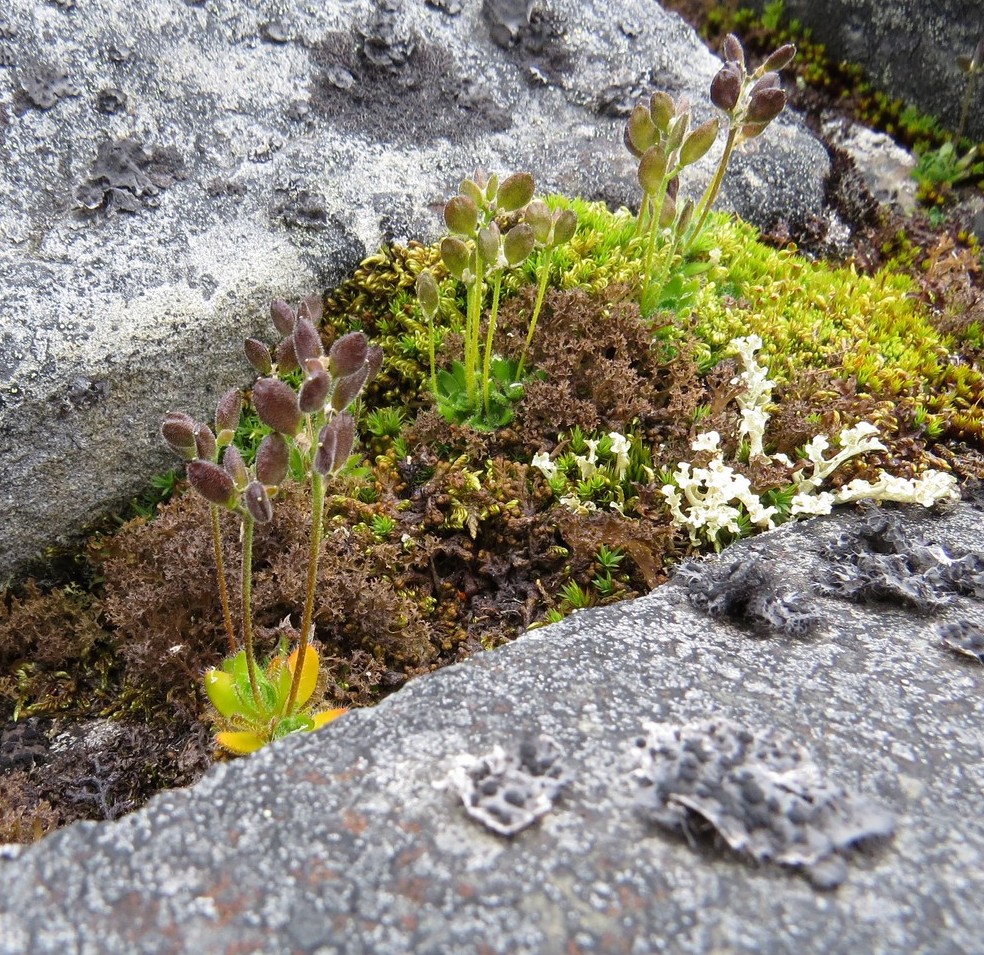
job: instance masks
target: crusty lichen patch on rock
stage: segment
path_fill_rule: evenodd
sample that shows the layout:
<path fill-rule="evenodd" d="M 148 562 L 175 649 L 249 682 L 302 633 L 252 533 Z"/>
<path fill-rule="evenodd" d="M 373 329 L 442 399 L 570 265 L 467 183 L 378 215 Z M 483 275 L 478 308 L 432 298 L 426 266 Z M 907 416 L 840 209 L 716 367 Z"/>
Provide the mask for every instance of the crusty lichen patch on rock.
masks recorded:
<path fill-rule="evenodd" d="M 847 878 L 846 851 L 863 840 L 889 837 L 894 831 L 894 817 L 866 798 L 848 794 L 842 787 L 828 780 L 807 752 L 788 734 L 772 729 L 752 731 L 722 718 L 682 725 L 652 722 L 646 725 L 646 735 L 638 740 L 639 766 L 633 773 L 639 811 L 649 821 L 692 838 L 712 829 L 730 848 L 758 862 L 774 862 L 800 869 L 817 888 L 835 888 Z"/>

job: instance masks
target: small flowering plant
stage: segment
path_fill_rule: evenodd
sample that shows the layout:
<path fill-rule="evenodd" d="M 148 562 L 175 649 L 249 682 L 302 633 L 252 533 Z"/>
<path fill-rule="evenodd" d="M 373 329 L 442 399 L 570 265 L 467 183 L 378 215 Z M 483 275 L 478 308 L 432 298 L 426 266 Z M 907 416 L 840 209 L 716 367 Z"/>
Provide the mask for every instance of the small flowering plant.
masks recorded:
<path fill-rule="evenodd" d="M 344 467 L 353 449 L 356 422 L 349 408 L 381 366 L 383 354 L 358 331 L 341 337 L 325 352 L 317 326 L 321 318 L 321 299 L 310 295 L 296 311 L 282 301 L 273 301 L 270 314 L 282 338 L 273 351 L 258 339 L 246 339 L 245 356 L 260 376 L 252 388 L 253 405 L 262 422 L 271 429 L 258 446 L 253 466 L 248 468 L 240 450 L 233 444 L 243 403 L 237 388 L 225 393 L 217 404 L 215 430 L 180 411 L 166 414 L 161 429 L 166 444 L 187 459 L 188 484 L 210 504 L 219 596 L 230 654 L 221 667 L 207 672 L 205 688 L 225 728 L 216 737 L 218 744 L 231 753 L 246 753 L 288 733 L 315 729 L 341 714 L 342 709 L 316 710 L 320 664 L 311 640 L 327 481 Z M 273 520 L 273 502 L 293 460 L 311 487 L 312 517 L 306 592 L 297 646 L 289 655 L 284 647 L 262 667 L 256 662 L 254 650 L 252 595 L 252 557 L 255 526 Z M 231 607 L 222 546 L 220 515 L 224 511 L 233 513 L 241 523 L 241 646 Z M 292 385 L 284 376 L 302 372 L 300 386 Z"/>
<path fill-rule="evenodd" d="M 551 211 L 543 201 L 534 199 L 535 182 L 528 172 L 515 173 L 502 180 L 478 170 L 445 205 L 444 220 L 449 233 L 441 242 L 441 261 L 449 273 L 466 287 L 466 305 L 463 360 L 440 372 L 436 371 L 434 349 L 434 323 L 441 310 L 440 288 L 432 270 L 422 270 L 415 284 L 420 307 L 430 326 L 431 385 L 442 414 L 449 420 L 488 429 L 504 426 L 513 416 L 511 405 L 523 395 L 522 377 L 527 354 L 544 299 L 554 251 L 573 237 L 577 224 L 576 214 L 569 209 Z M 522 356 L 518 360 L 494 356 L 493 347 L 504 274 L 519 267 L 536 249 L 542 253 L 538 291 Z M 482 327 L 486 290 L 490 284 L 492 293 L 483 342 Z"/>
<path fill-rule="evenodd" d="M 846 462 L 863 454 L 886 449 L 878 438 L 878 428 L 866 421 L 841 431 L 836 441 L 840 449 L 827 457 L 832 442 L 824 435 L 817 435 L 800 451 L 798 463 L 781 454 L 768 454 L 765 448 L 765 434 L 774 383 L 768 376 L 768 369 L 758 364 L 755 353 L 763 346 L 760 336 L 753 335 L 731 342 L 744 367 L 734 383 L 744 385 L 737 399 L 740 412 L 738 431 L 749 458 L 789 468 L 791 481 L 786 487 L 763 493 L 752 486 L 750 479 L 725 462 L 720 436 L 715 430 L 698 435 L 690 445 L 701 463 L 679 462 L 674 470 L 661 472 L 662 492 L 675 525 L 686 529 L 693 544 L 708 542 L 721 549 L 723 536 L 739 537 L 754 528 L 771 529 L 784 520 L 800 516 L 829 514 L 835 504 L 861 500 L 874 500 L 918 503 L 928 506 L 956 496 L 956 479 L 950 475 L 930 469 L 918 478 L 904 479 L 883 472 L 875 482 L 856 479 L 833 492 L 819 490 L 825 481 Z"/>

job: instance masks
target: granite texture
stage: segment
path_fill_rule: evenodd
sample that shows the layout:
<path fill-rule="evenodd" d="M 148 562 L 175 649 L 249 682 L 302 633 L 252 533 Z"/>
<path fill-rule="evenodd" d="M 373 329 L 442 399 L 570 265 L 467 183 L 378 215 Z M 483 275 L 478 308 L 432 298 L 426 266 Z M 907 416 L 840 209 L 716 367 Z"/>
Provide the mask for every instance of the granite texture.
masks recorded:
<path fill-rule="evenodd" d="M 648 0 L 519 2 L 512 0 L 249 0 L 87 0 L 83 3 L 10 0 L 0 8 L 0 352 L 0 579 L 116 502 L 143 489 L 149 478 L 172 464 L 157 434 L 161 415 L 174 407 L 204 416 L 221 393 L 248 380 L 240 350 L 243 337 L 267 332 L 269 302 L 333 286 L 386 241 L 436 238 L 442 203 L 478 164 L 494 171 L 531 170 L 541 188 L 622 204 L 637 201 L 634 165 L 621 140 L 625 113 L 657 85 L 702 104 L 717 62 L 683 21 Z M 796 118 L 783 117 L 735 163 L 721 200 L 763 226 L 821 215 L 827 155 Z M 713 152 L 697 174 L 709 178 Z"/>
<path fill-rule="evenodd" d="M 430 953 L 548 955 L 683 952 L 952 955 L 984 952 L 979 919 L 984 853 L 980 795 L 984 788 L 984 666 L 941 645 L 938 625 L 981 616 L 981 598 L 950 592 L 942 606 L 917 612 L 894 602 L 856 605 L 814 592 L 863 519 L 850 511 L 780 529 L 725 551 L 722 561 L 760 560 L 819 616 L 813 633 L 799 637 L 777 635 L 695 609 L 681 580 L 634 602 L 588 612 L 411 683 L 374 709 L 353 712 L 314 735 L 287 739 L 246 759 L 220 766 L 192 789 L 162 794 L 141 810 L 114 823 L 79 823 L 0 862 L 0 954 L 119 955 L 187 953 Z M 693 816 L 681 835 L 666 831 L 638 806 L 639 742 L 650 722 L 700 735 L 708 721 L 740 727 L 780 747 L 764 754 L 771 773 L 782 772 L 786 756 L 801 749 L 812 781 L 821 774 L 834 800 L 854 799 L 894 825 L 894 833 L 843 853 L 842 885 L 822 892 L 791 866 L 754 861 L 702 833 Z M 510 838 L 493 833 L 466 812 L 453 786 L 438 789 L 466 753 L 479 758 L 499 747 L 518 754 L 509 765 L 530 775 L 540 751 L 545 773 L 564 785 L 540 819 Z M 914 574 L 980 548 L 981 510 L 962 502 L 941 515 L 906 509 L 891 548 L 906 552 L 913 534 Z"/>

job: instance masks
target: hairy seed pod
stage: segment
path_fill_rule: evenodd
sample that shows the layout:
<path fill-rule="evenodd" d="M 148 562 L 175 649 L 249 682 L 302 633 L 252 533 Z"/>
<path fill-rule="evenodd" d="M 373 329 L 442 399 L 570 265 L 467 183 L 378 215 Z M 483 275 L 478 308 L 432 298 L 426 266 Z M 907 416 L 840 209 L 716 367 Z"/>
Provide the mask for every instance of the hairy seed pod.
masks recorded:
<path fill-rule="evenodd" d="M 760 77 L 750 88 L 749 95 L 752 97 L 761 90 L 766 89 L 779 87 L 779 77 L 778 73 L 772 72 L 767 72 Z"/>
<path fill-rule="evenodd" d="M 745 117 L 745 123 L 766 125 L 776 118 L 783 109 L 786 103 L 786 95 L 783 90 L 776 88 L 767 88 L 759 91 L 751 98 Z"/>
<path fill-rule="evenodd" d="M 655 127 L 665 134 L 676 111 L 672 98 L 666 92 L 658 91 L 651 96 L 649 107 L 650 117 Z"/>
<path fill-rule="evenodd" d="M 657 142 L 659 138 L 659 132 L 650 115 L 650 111 L 644 106 L 639 104 L 631 111 L 626 124 L 626 133 L 630 149 L 637 155 L 643 153 Z"/>
<path fill-rule="evenodd" d="M 235 485 L 232 477 L 222 468 L 213 462 L 204 460 L 195 460 L 188 463 L 187 474 L 189 483 L 193 489 L 209 502 L 227 508 L 235 507 L 237 500 Z"/>
<path fill-rule="evenodd" d="M 273 505 L 263 484 L 258 481 L 253 481 L 246 487 L 243 497 L 244 504 L 255 522 L 259 524 L 269 523 L 273 517 Z"/>
<path fill-rule="evenodd" d="M 299 363 L 303 366 L 308 360 L 321 358 L 324 353 L 320 336 L 311 320 L 303 316 L 298 318 L 293 333 L 293 339 L 295 355 Z"/>
<path fill-rule="evenodd" d="M 498 174 L 492 174 L 489 178 L 485 186 L 485 205 L 487 206 L 493 202 L 497 193 L 499 185 L 499 178 Z"/>
<path fill-rule="evenodd" d="M 554 214 L 553 233 L 553 238 L 552 245 L 555 247 L 569 242 L 573 237 L 576 231 L 578 222 L 577 215 L 572 209 L 557 210 Z"/>
<path fill-rule="evenodd" d="M 674 176 L 667 185 L 667 190 L 666 195 L 675 201 L 678 195 L 679 189 L 679 176 Z"/>
<path fill-rule="evenodd" d="M 525 260 L 534 248 L 535 238 L 532 228 L 527 223 L 520 223 L 509 230 L 504 237 L 502 245 L 504 255 L 510 267 L 515 267 Z"/>
<path fill-rule="evenodd" d="M 667 170 L 667 158 L 665 149 L 658 144 L 647 149 L 640 161 L 638 172 L 638 179 L 645 194 L 652 195 L 659 191 L 662 186 Z"/>
<path fill-rule="evenodd" d="M 666 195 L 663 202 L 659 217 L 659 226 L 662 228 L 667 228 L 672 225 L 676 218 L 676 202 L 673 197 Z"/>
<path fill-rule="evenodd" d="M 692 220 L 695 209 L 695 204 L 692 198 L 687 198 L 684 203 L 679 215 L 676 227 L 679 233 L 685 232 Z"/>
<path fill-rule="evenodd" d="M 737 105 L 740 96 L 742 85 L 742 78 L 736 63 L 728 62 L 717 72 L 712 80 L 710 88 L 710 96 L 711 102 L 725 113 L 731 113 Z"/>
<path fill-rule="evenodd" d="M 169 412 L 164 416 L 161 428 L 161 434 L 164 440 L 173 451 L 183 457 L 190 459 L 195 457 L 197 453 L 197 446 L 195 438 L 196 423 L 190 416 L 183 412 Z"/>
<path fill-rule="evenodd" d="M 214 434 L 207 424 L 201 424 L 196 427 L 195 433 L 196 449 L 198 458 L 208 461 L 216 461 L 218 454 L 218 445 Z"/>
<path fill-rule="evenodd" d="M 263 422 L 273 429 L 284 434 L 295 435 L 299 428 L 302 416 L 298 404 L 297 395 L 287 383 L 275 378 L 261 378 L 253 386 L 253 403 L 257 413 Z"/>
<path fill-rule="evenodd" d="M 470 197 L 458 195 L 451 198 L 445 206 L 444 217 L 447 228 L 453 233 L 468 236 L 474 236 L 478 225 L 478 206 Z"/>
<path fill-rule="evenodd" d="M 365 363 L 368 350 L 368 341 L 364 333 L 359 331 L 346 334 L 335 340 L 329 351 L 329 370 L 334 377 L 339 378 L 352 374 L 360 369 Z"/>
<path fill-rule="evenodd" d="M 224 469 L 232 478 L 237 489 L 241 491 L 249 481 L 249 475 L 242 455 L 238 449 L 234 446 L 230 445 L 225 450 L 222 460 L 222 465 Z"/>
<path fill-rule="evenodd" d="M 315 470 L 324 476 L 337 471 L 343 466 L 352 452 L 355 433 L 355 420 L 350 414 L 344 413 L 338 415 L 323 427 L 319 435 L 318 448 L 314 464 Z"/>
<path fill-rule="evenodd" d="M 275 358 L 278 369 L 281 373 L 287 373 L 298 370 L 300 366 L 296 356 L 293 339 L 293 335 L 289 335 L 279 342 L 275 350 Z"/>
<path fill-rule="evenodd" d="M 719 121 L 716 117 L 705 122 L 692 131 L 683 143 L 680 153 L 680 164 L 685 165 L 690 165 L 696 162 L 706 154 L 713 144 L 717 136 L 719 128 Z"/>
<path fill-rule="evenodd" d="M 759 69 L 763 73 L 771 71 L 779 71 L 787 67 L 792 61 L 796 53 L 796 48 L 794 44 L 784 44 L 772 53 L 766 60 Z"/>
<path fill-rule="evenodd" d="M 306 318 L 316 327 L 320 326 L 323 318 L 323 301 L 322 296 L 318 293 L 309 293 L 302 301 L 298 309 L 297 318 Z"/>
<path fill-rule="evenodd" d="M 769 124 L 757 124 L 754 123 L 741 126 L 740 137 L 742 141 L 748 141 L 762 135 Z"/>
<path fill-rule="evenodd" d="M 552 219 L 548 206 L 542 200 L 536 199 L 529 203 L 524 214 L 524 220 L 531 228 L 537 242 L 544 245 L 549 241 Z"/>
<path fill-rule="evenodd" d="M 298 405 L 302 413 L 311 414 L 323 410 L 331 384 L 331 378 L 325 370 L 319 369 L 302 383 L 298 397 Z"/>
<path fill-rule="evenodd" d="M 248 361 L 257 373 L 261 375 L 269 375 L 272 370 L 272 363 L 269 349 L 267 345 L 257 339 L 249 338 L 244 341 L 244 352 Z"/>
<path fill-rule="evenodd" d="M 219 446 L 228 445 L 234 438 L 235 432 L 239 425 L 242 403 L 242 397 L 238 389 L 233 388 L 226 393 L 218 400 L 215 417 L 217 440 Z"/>
<path fill-rule="evenodd" d="M 326 424 L 321 430 L 318 437 L 317 449 L 312 464 L 313 470 L 323 477 L 328 476 L 332 471 L 335 461 L 335 450 L 337 443 L 337 433 Z"/>
<path fill-rule="evenodd" d="M 499 255 L 501 247 L 501 237 L 499 229 L 494 221 L 486 227 L 481 228 L 478 232 L 476 239 L 477 249 L 485 266 L 495 268 L 498 264 Z"/>
<path fill-rule="evenodd" d="M 442 240 L 440 248 L 442 261 L 449 272 L 460 280 L 469 264 L 470 255 L 468 247 L 462 240 L 455 237 L 446 237 Z"/>
<path fill-rule="evenodd" d="M 723 42 L 723 51 L 725 60 L 735 62 L 739 67 L 743 73 L 745 69 L 745 59 L 743 47 L 736 35 L 729 33 L 725 38 Z"/>
<path fill-rule="evenodd" d="M 282 435 L 276 432 L 272 432 L 263 438 L 257 450 L 255 462 L 255 470 L 257 479 L 265 485 L 275 486 L 281 484 L 288 472 L 290 456 L 290 448 Z"/>
<path fill-rule="evenodd" d="M 372 345 L 368 350 L 366 363 L 368 367 L 369 371 L 367 383 L 373 380 L 382 368 L 384 353 L 382 346 Z"/>
<path fill-rule="evenodd" d="M 432 272 L 427 268 L 419 273 L 415 284 L 417 297 L 425 317 L 431 320 L 437 315 L 440 305 L 440 297 L 438 285 Z"/>
<path fill-rule="evenodd" d="M 286 336 L 292 333 L 296 317 L 294 311 L 285 301 L 277 299 L 271 302 L 271 317 L 275 326 L 280 334 Z"/>
<path fill-rule="evenodd" d="M 533 197 L 535 185 L 532 175 L 526 172 L 519 172 L 508 176 L 499 186 L 496 195 L 496 204 L 499 211 L 506 212 L 512 212 L 520 209 L 527 205 Z"/>
<path fill-rule="evenodd" d="M 350 375 L 337 379 L 331 397 L 331 405 L 335 411 L 341 411 L 349 406 L 358 396 L 368 379 L 370 369 L 368 364 L 364 364 L 360 369 Z"/>

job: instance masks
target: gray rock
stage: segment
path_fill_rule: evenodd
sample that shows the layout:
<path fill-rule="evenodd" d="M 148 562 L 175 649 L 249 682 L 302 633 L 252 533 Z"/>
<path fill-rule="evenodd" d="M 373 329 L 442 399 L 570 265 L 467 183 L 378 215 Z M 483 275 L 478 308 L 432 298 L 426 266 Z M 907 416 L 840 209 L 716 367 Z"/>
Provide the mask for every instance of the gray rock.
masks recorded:
<path fill-rule="evenodd" d="M 287 739 L 247 759 L 220 766 L 193 788 L 161 795 L 140 811 L 114 823 L 79 823 L 17 853 L 0 853 L 0 954 L 125 955 L 180 953 L 498 953 L 801 952 L 805 955 L 981 953 L 979 905 L 984 857 L 983 667 L 974 659 L 941 646 L 937 624 L 981 617 L 981 598 L 953 593 L 956 580 L 939 583 L 949 602 L 939 611 L 909 611 L 897 603 L 857 604 L 815 594 L 814 584 L 829 574 L 831 556 L 869 546 L 912 556 L 911 572 L 924 575 L 980 545 L 980 510 L 959 503 L 943 518 L 918 509 L 905 510 L 901 523 L 878 532 L 850 512 L 789 526 L 726 550 L 722 562 L 757 559 L 768 564 L 784 588 L 801 593 L 821 619 L 811 635 L 793 638 L 731 622 L 743 614 L 713 618 L 691 605 L 686 584 L 674 582 L 637 601 L 588 612 L 411 683 L 374 709 L 351 713 L 315 735 Z M 523 767 L 524 798 L 562 774 L 568 784 L 537 822 L 510 838 L 495 834 L 467 814 L 457 794 L 434 784 L 498 747 L 519 757 L 485 761 L 503 777 Z M 723 802 L 673 781 L 685 778 L 683 761 L 639 760 L 649 723 L 681 727 L 690 753 L 711 752 Z M 769 792 L 778 788 L 776 807 L 795 802 L 808 842 L 778 841 L 775 826 L 752 825 L 742 806 L 771 812 Z M 667 803 L 636 800 L 642 774 L 674 785 Z M 811 876 L 837 889 L 824 893 L 787 866 L 809 865 L 821 849 L 827 864 Z M 759 748 L 753 762 L 724 761 L 742 733 Z M 700 817 L 715 823 L 738 852 L 701 834 Z M 714 725 L 744 727 L 719 746 L 709 736 Z M 856 838 L 881 832 L 882 838 L 848 850 Z M 654 812 L 685 832 L 666 832 Z"/>
<path fill-rule="evenodd" d="M 958 55 L 972 55 L 978 42 L 984 39 L 984 7 L 979 0 L 784 0 L 785 16 L 795 18 L 812 30 L 814 38 L 824 44 L 834 59 L 843 59 L 863 66 L 873 83 L 888 94 L 914 104 L 952 129 L 957 128 L 967 78 L 955 62 Z M 984 139 L 984 85 L 978 80 L 967 123 L 966 134 L 978 140 Z M 769 0 L 750 0 L 746 5 L 761 10 Z"/>
<path fill-rule="evenodd" d="M 531 169 L 540 187 L 622 204 L 636 201 L 632 164 L 621 143 L 622 115 L 655 83 L 702 103 L 717 63 L 682 20 L 643 0 L 550 0 L 549 5 L 470 0 L 326 0 L 258 5 L 244 1 L 96 0 L 76 5 L 17 0 L 0 20 L 0 507 L 4 513 L 0 577 L 172 464 L 156 433 L 163 412 L 178 407 L 204 417 L 222 392 L 247 378 L 239 347 L 246 334 L 268 336 L 267 307 L 272 296 L 292 299 L 336 283 L 387 239 L 436 238 L 440 204 L 477 164 L 499 170 Z M 739 162 L 723 200 L 766 227 L 778 217 L 803 219 L 819 214 L 827 156 L 797 120 L 778 122 Z"/>

